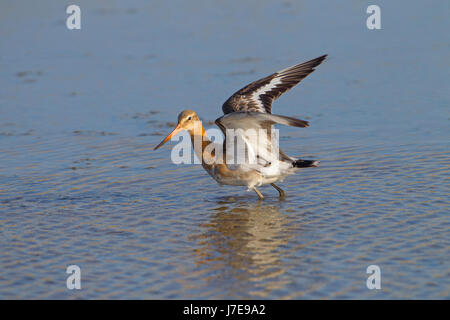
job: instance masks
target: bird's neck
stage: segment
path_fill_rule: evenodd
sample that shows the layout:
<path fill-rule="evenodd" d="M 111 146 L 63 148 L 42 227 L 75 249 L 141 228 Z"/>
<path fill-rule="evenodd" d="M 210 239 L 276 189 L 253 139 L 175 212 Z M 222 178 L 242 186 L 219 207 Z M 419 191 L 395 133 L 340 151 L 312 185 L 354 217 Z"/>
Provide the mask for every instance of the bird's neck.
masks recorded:
<path fill-rule="evenodd" d="M 205 162 L 205 158 L 213 159 L 210 157 L 214 157 L 214 154 L 212 154 L 207 150 L 207 146 L 211 144 L 211 141 L 207 135 L 205 130 L 201 123 L 200 123 L 196 129 L 189 132 L 191 137 L 191 139 L 195 154 L 202 163 L 203 166 L 207 165 Z M 211 163 L 211 161 L 208 162 Z"/>

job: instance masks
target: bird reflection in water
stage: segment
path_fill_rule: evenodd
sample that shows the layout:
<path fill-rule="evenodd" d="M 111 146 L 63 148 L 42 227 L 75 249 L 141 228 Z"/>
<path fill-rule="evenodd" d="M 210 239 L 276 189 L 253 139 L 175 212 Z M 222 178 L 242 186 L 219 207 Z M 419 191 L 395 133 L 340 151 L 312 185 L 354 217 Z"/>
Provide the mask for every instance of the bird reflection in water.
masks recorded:
<path fill-rule="evenodd" d="M 284 275 L 286 271 L 286 264 L 281 261 L 288 253 L 287 244 L 294 236 L 295 224 L 281 208 L 282 203 L 271 204 L 261 202 L 249 204 L 246 198 L 236 198 L 219 200 L 211 215 L 210 221 L 200 225 L 202 232 L 192 236 L 197 244 L 195 252 L 196 256 L 197 267 L 201 269 L 207 268 L 205 275 L 206 281 L 216 281 L 223 282 L 222 287 L 226 290 L 225 295 L 231 297 L 242 297 L 246 294 L 263 297 L 267 296 L 272 290 L 280 290 L 289 282 Z"/>

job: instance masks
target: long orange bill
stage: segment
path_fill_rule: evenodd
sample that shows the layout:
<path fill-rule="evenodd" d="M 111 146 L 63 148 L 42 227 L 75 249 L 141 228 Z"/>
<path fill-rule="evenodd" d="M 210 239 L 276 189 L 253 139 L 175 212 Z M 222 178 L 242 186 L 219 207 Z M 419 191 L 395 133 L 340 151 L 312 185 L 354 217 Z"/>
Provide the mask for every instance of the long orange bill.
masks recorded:
<path fill-rule="evenodd" d="M 172 132 L 159 144 L 154 148 L 154 150 L 158 149 L 160 147 L 172 138 L 172 136 L 174 136 L 182 130 L 182 129 L 179 124 L 178 124 Z"/>

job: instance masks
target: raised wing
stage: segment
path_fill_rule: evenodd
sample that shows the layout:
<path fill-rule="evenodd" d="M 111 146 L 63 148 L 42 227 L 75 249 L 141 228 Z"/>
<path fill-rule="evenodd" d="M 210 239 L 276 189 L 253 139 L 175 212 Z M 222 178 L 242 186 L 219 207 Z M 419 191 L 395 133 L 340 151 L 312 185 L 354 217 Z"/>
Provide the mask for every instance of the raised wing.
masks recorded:
<path fill-rule="evenodd" d="M 315 70 L 315 68 L 324 61 L 327 55 L 322 56 L 314 59 L 297 65 L 292 66 L 249 84 L 235 93 L 224 103 L 222 107 L 224 114 L 246 111 L 251 112 L 272 113 L 272 102 L 284 93 L 293 87 Z"/>
<path fill-rule="evenodd" d="M 281 124 L 289 126 L 301 127 L 305 127 L 309 126 L 307 121 L 285 116 L 265 113 L 255 112 L 235 112 L 231 114 L 227 114 L 215 120 L 215 122 L 225 133 L 226 129 L 241 129 L 245 130 L 250 129 L 269 129 L 272 125 L 277 124 Z"/>

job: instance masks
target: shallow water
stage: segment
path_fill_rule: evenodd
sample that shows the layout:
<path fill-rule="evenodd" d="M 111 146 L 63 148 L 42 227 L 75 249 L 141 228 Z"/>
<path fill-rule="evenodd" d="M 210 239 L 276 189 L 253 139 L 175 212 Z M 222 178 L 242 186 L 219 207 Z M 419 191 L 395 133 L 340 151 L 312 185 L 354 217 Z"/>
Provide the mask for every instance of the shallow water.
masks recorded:
<path fill-rule="evenodd" d="M 370 31 L 365 26 L 367 4 L 353 1 L 336 4 L 323 1 L 254 1 L 244 3 L 163 1 L 78 1 L 82 11 L 82 31 L 68 31 L 65 26 L 65 6 L 56 1 L 1 1 L 0 12 L 0 298 L 115 298 L 278 298 L 282 299 L 341 298 L 450 298 L 449 176 L 450 152 L 449 73 L 448 2 L 409 1 L 407 5 L 378 0 L 382 12 L 382 30 Z M 303 170 L 281 184 L 289 196 L 280 202 L 273 187 L 260 188 L 267 197 L 263 202 L 241 187 L 220 187 L 197 165 L 175 165 L 170 162 L 171 143 L 157 151 L 151 149 L 167 134 L 181 109 L 193 108 L 207 124 L 221 115 L 220 106 L 233 92 L 249 82 L 290 65 L 327 53 L 330 58 L 302 83 L 273 104 L 277 113 L 308 119 L 311 125 L 308 129 L 281 128 L 281 147 L 290 155 L 321 160 L 321 167 Z M 66 266 L 74 264 L 81 266 L 82 290 L 66 289 Z M 382 268 L 382 290 L 368 290 L 366 268 L 374 263 Z"/>

